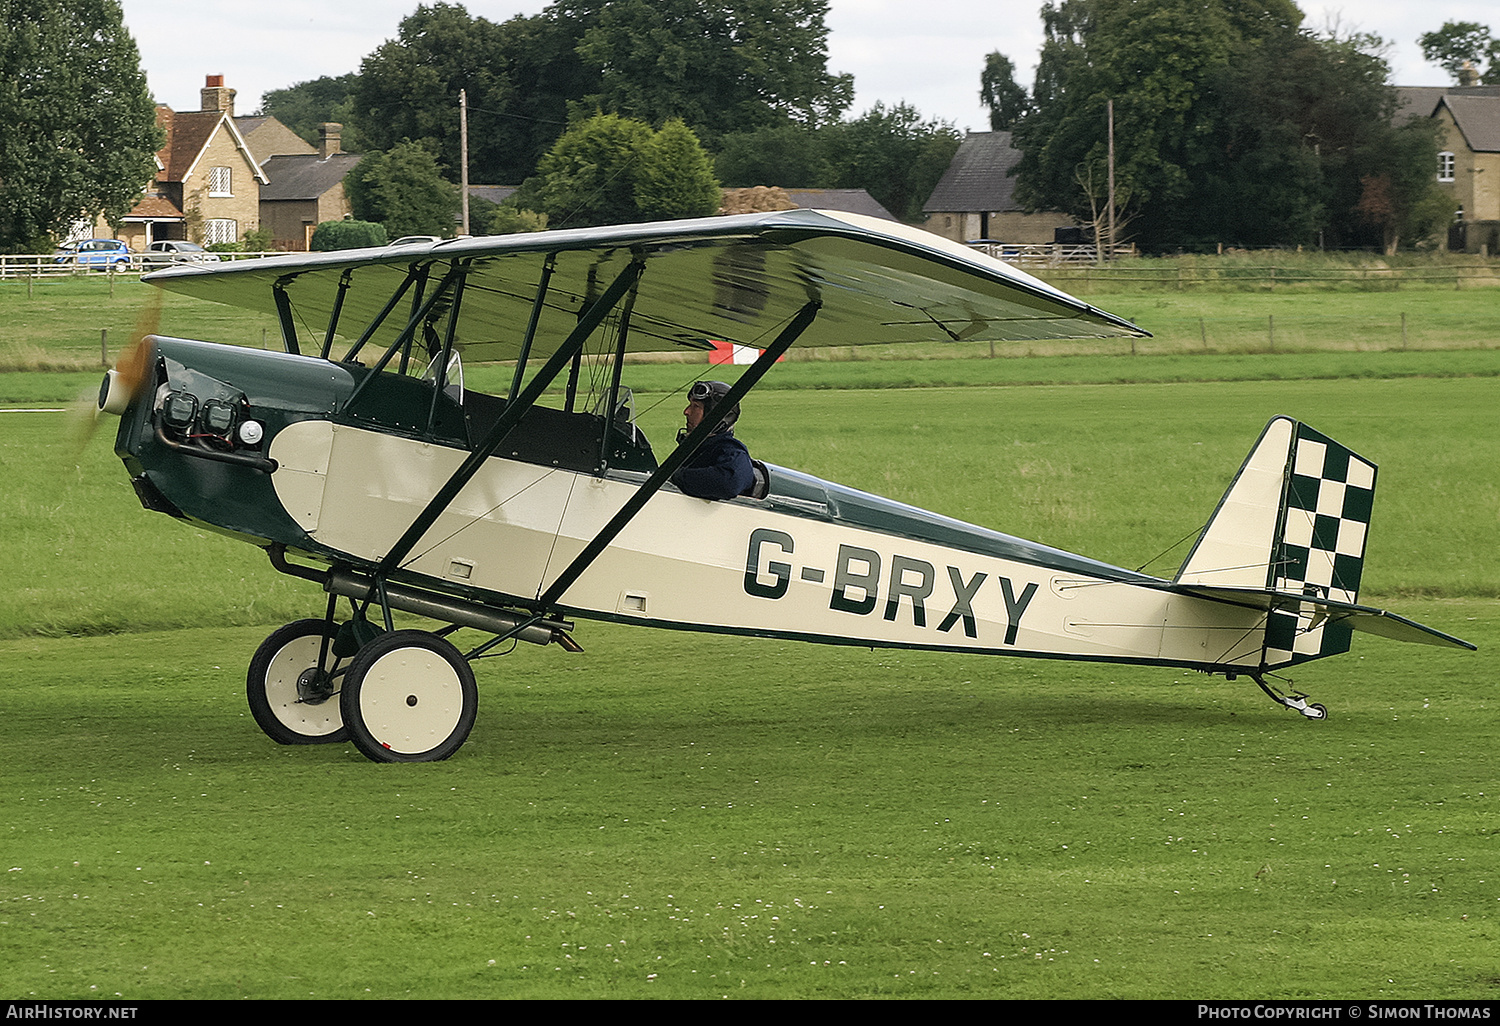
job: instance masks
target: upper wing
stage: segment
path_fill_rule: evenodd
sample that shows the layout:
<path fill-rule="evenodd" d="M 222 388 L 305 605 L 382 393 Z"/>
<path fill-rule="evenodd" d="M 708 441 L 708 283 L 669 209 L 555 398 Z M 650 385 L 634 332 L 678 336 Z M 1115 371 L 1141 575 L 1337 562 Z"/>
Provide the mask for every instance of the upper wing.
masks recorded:
<path fill-rule="evenodd" d="M 276 315 L 275 288 L 283 291 L 300 335 L 321 341 L 346 278 L 337 334 L 355 338 L 381 311 L 410 274 L 427 275 L 433 286 L 450 269 L 467 263 L 456 341 L 476 360 L 516 359 L 547 262 L 553 264 L 540 315 L 539 347 L 566 335 L 582 309 L 634 258 L 646 261 L 632 312 L 629 349 L 636 351 L 706 347 L 712 339 L 752 345 L 814 299 L 822 304 L 819 316 L 799 344 L 817 346 L 956 340 L 995 341 L 1142 336 L 1148 334 L 1123 319 L 1093 308 L 1010 266 L 924 231 L 856 214 L 797 210 L 772 213 L 454 240 L 434 244 L 278 257 L 216 265 L 183 264 L 145 276 L 154 285 L 197 297 Z M 405 323 L 406 307 L 391 320 Z"/>

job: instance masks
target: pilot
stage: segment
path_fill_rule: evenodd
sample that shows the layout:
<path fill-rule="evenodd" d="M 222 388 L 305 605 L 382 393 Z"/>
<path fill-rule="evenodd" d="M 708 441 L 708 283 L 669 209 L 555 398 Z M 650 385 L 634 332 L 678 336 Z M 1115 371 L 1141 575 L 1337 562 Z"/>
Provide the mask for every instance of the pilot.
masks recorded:
<path fill-rule="evenodd" d="M 730 385 L 719 381 L 698 381 L 691 386 L 685 411 L 686 426 L 679 434 L 679 441 L 712 414 L 722 418 L 707 440 L 673 475 L 671 480 L 684 494 L 705 499 L 729 499 L 751 491 L 755 483 L 752 461 L 746 446 L 734 437 L 732 428 L 740 413 L 738 403 L 722 414 L 716 408 L 730 391 Z"/>

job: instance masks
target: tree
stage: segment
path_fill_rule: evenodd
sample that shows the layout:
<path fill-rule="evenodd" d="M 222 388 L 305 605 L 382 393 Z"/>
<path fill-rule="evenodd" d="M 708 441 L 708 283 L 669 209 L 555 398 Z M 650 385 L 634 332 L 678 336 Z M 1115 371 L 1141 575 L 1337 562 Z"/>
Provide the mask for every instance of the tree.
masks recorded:
<path fill-rule="evenodd" d="M 826 188 L 835 176 L 828 160 L 825 133 L 804 125 L 783 125 L 727 135 L 723 138 L 715 159 L 715 171 L 725 186 L 738 188 L 771 185 L 787 188 Z"/>
<path fill-rule="evenodd" d="M 1022 154 L 1016 196 L 1029 207 L 1064 210 L 1084 220 L 1091 216 L 1091 202 L 1077 186 L 1079 166 L 1105 162 L 1108 100 L 1114 99 L 1117 187 L 1124 186 L 1132 201 L 1124 216 L 1135 216 L 1136 238 L 1149 247 L 1176 243 L 1181 232 L 1183 206 L 1193 192 L 1194 171 L 1206 159 L 1215 128 L 1215 107 L 1204 100 L 1240 48 L 1255 45 L 1277 31 L 1296 30 L 1302 15 L 1290 0 L 1140 0 L 1063 0 L 1043 5 L 1044 39 L 1033 96 L 1035 111 L 1015 127 Z"/>
<path fill-rule="evenodd" d="M 981 77 L 980 100 L 989 109 L 991 128 L 995 131 L 1007 131 L 1030 110 L 1030 98 L 1025 89 L 1015 82 L 1015 66 L 1008 58 L 997 51 L 987 55 Z"/>
<path fill-rule="evenodd" d="M 952 123 L 923 119 L 919 111 L 905 102 L 888 108 L 879 102 L 861 117 L 827 128 L 829 160 L 834 172 L 834 188 L 863 188 L 900 220 L 910 221 L 921 217 L 921 208 L 951 162 L 962 139 Z"/>
<path fill-rule="evenodd" d="M 671 119 L 645 144 L 636 168 L 635 201 L 640 217 L 651 220 L 710 216 L 718 210 L 721 200 L 721 190 L 708 155 L 697 138 L 680 119 Z"/>
<path fill-rule="evenodd" d="M 1481 81 L 1486 84 L 1500 84 L 1500 40 L 1493 39 L 1489 28 L 1476 22 L 1450 22 L 1444 23 L 1439 30 L 1421 35 L 1417 40 L 1425 59 L 1442 67 L 1451 75 L 1455 83 L 1461 83 L 1460 73 L 1466 63 L 1477 70 L 1484 62 L 1489 61 L 1489 68 L 1484 72 Z"/>
<path fill-rule="evenodd" d="M 708 158 L 694 134 L 678 120 L 670 122 L 656 133 L 645 122 L 612 114 L 599 114 L 570 128 L 540 162 L 537 178 L 512 199 L 515 204 L 544 212 L 553 227 L 572 227 L 710 215 L 718 209 L 719 192 Z"/>
<path fill-rule="evenodd" d="M 634 165 L 652 133 L 649 124 L 612 114 L 598 114 L 566 131 L 539 163 L 540 205 L 535 208 L 547 214 L 553 228 L 623 223 L 637 220 Z"/>
<path fill-rule="evenodd" d="M 340 144 L 344 151 L 356 153 L 368 151 L 371 147 L 354 123 L 354 95 L 360 79 L 356 73 L 335 77 L 327 76 L 264 93 L 258 113 L 275 117 L 309 144 L 316 145 L 320 142 L 319 127 L 322 123 L 334 122 L 345 125 Z"/>
<path fill-rule="evenodd" d="M 460 201 L 457 189 L 443 178 L 431 153 L 421 144 L 403 141 L 385 153 L 372 153 L 365 156 L 346 177 L 345 186 L 355 218 L 381 224 L 391 238 L 415 234 L 449 237 L 454 234 Z"/>
<path fill-rule="evenodd" d="M 134 41 L 124 26 L 120 4 L 114 0 L 0 0 L 0 250 L 32 249 L 42 236 L 64 232 L 73 221 L 102 213 L 113 225 L 131 208 L 155 172 L 155 151 L 164 143 Z"/>
<path fill-rule="evenodd" d="M 425 144 L 438 158 L 449 180 L 459 180 L 459 91 L 466 90 L 470 111 L 470 179 L 497 183 L 518 182 L 532 173 L 539 158 L 564 130 L 570 102 L 596 86 L 597 78 L 586 71 L 574 50 L 593 13 L 559 2 L 537 17 L 516 17 L 500 25 L 471 15 L 459 4 L 422 5 L 400 23 L 397 39 L 387 41 L 364 59 L 353 96 L 352 121 L 375 148 L 388 149 L 404 138 Z"/>
<path fill-rule="evenodd" d="M 1436 122 L 1426 118 L 1396 122 L 1396 95 L 1387 83 L 1389 72 L 1381 39 L 1361 33 L 1338 39 L 1302 32 L 1283 32 L 1239 57 L 1213 87 L 1217 107 L 1214 158 L 1203 165 L 1197 201 L 1188 214 L 1219 238 L 1251 245 L 1306 244 L 1391 246 L 1400 237 L 1415 241 L 1433 228 L 1431 208 L 1441 197 L 1431 169 L 1436 163 Z M 1371 218 L 1372 189 L 1380 190 L 1385 217 Z"/>
<path fill-rule="evenodd" d="M 1118 215 L 1133 219 L 1134 239 L 1148 249 L 1213 246 L 1217 241 L 1246 245 L 1389 245 L 1391 237 L 1413 240 L 1432 219 L 1436 150 L 1430 122 L 1395 123 L 1396 101 L 1380 38 L 1361 34 L 1340 38 L 1315 35 L 1300 28 L 1301 13 L 1286 0 L 1065 0 L 1042 8 L 1046 36 L 1034 91 L 1035 110 L 1015 128 L 1023 155 L 1016 194 L 1028 207 L 1066 210 L 1085 221 L 1098 215 L 1106 158 L 1106 102 L 1114 100 Z M 1369 181 L 1385 181 L 1387 203 L 1359 206 Z M 1371 220 L 1376 208 L 1391 216 Z"/>
<path fill-rule="evenodd" d="M 827 72 L 827 0 L 613 0 L 571 5 L 597 11 L 597 19 L 586 29 L 576 52 L 599 77 L 599 88 L 584 98 L 584 106 L 613 111 L 655 124 L 677 117 L 714 145 L 727 134 L 789 124 L 814 126 L 835 120 L 852 102 L 853 77 Z"/>

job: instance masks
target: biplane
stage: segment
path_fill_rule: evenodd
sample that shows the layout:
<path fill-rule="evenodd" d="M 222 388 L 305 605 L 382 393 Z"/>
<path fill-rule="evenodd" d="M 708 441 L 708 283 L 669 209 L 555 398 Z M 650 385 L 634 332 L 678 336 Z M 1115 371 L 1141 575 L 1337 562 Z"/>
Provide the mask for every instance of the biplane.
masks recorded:
<path fill-rule="evenodd" d="M 518 640 L 579 652 L 578 619 L 871 647 L 884 646 L 1181 667 L 1255 681 L 1274 701 L 1316 719 L 1327 709 L 1267 678 L 1283 668 L 1348 650 L 1353 632 L 1472 649 L 1466 642 L 1357 601 L 1377 468 L 1305 424 L 1281 417 L 1269 423 L 1175 577 L 1159 578 L 986 529 L 772 464 L 762 464 L 751 493 L 716 502 L 683 494 L 670 481 L 717 425 L 712 415 L 659 454 L 639 430 L 624 373 L 627 353 L 737 345 L 758 351 L 722 401 L 737 404 L 793 345 L 1140 337 L 1146 332 L 1002 263 L 919 230 L 844 213 L 796 211 L 414 244 L 392 249 L 292 255 L 218 266 L 180 265 L 145 276 L 159 288 L 273 314 L 284 352 L 149 335 L 104 378 L 98 408 L 121 417 L 115 444 L 143 506 L 262 546 L 275 570 L 318 584 L 327 595 L 325 612 L 274 631 L 250 660 L 246 695 L 258 725 L 278 743 L 351 741 L 373 761 L 443 760 L 461 747 L 477 717 L 476 661 Z M 464 387 L 464 361 L 513 364 L 504 395 Z M 436 621 L 432 630 L 396 629 L 396 611 Z M 488 638 L 465 652 L 449 639 L 462 627 Z"/>

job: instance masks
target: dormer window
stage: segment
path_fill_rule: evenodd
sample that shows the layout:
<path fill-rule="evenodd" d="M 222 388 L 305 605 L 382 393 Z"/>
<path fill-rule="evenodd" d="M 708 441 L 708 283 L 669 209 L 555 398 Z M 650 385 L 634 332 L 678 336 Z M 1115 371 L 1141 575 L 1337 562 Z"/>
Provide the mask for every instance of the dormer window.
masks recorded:
<path fill-rule="evenodd" d="M 209 177 L 209 196 L 214 197 L 232 197 L 232 169 L 228 167 L 211 167 Z"/>
<path fill-rule="evenodd" d="M 1455 178 L 1455 154 L 1450 151 L 1443 151 L 1438 154 L 1438 169 L 1437 180 L 1441 182 L 1453 182 Z"/>

